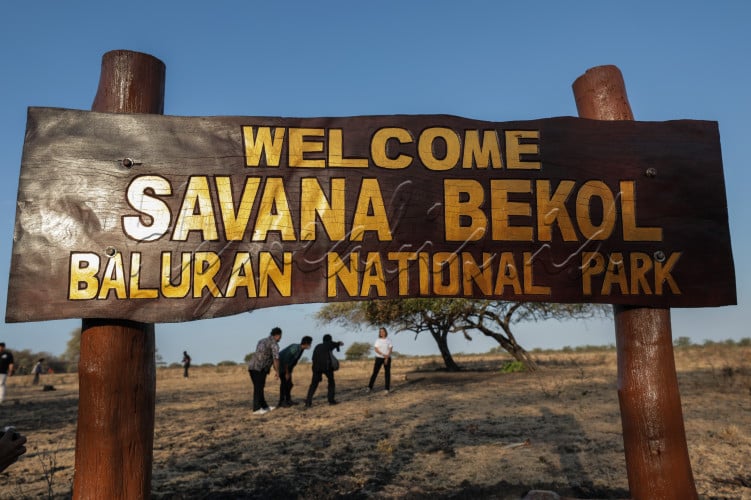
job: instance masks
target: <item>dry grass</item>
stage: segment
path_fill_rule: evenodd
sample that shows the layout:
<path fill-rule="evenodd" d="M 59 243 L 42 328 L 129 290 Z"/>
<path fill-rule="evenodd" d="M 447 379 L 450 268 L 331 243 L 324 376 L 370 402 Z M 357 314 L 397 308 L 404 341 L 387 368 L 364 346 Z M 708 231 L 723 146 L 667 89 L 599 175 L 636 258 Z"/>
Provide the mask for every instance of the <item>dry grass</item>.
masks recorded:
<path fill-rule="evenodd" d="M 158 369 L 155 441 L 152 489 L 154 498 L 518 498 L 529 489 L 549 489 L 578 498 L 627 498 L 628 489 L 617 396 L 615 352 L 567 353 L 538 354 L 540 373 L 501 373 L 498 369 L 507 356 L 457 357 L 460 364 L 477 370 L 454 374 L 430 371 L 441 365 L 437 358 L 395 359 L 391 394 L 363 394 L 372 362 L 344 362 L 337 376 L 337 406 L 326 405 L 324 380 L 311 409 L 280 409 L 258 418 L 250 414 L 251 385 L 245 366 L 191 369 L 191 379 L 184 380 L 180 369 Z M 713 346 L 678 349 L 676 353 L 688 444 L 697 488 L 702 497 L 751 499 L 751 348 Z M 24 377 L 10 378 L 9 399 L 0 408 L 0 422 L 14 425 L 29 438 L 28 453 L 0 477 L 0 497 L 10 498 L 69 497 L 72 485 L 77 407 L 77 380 L 74 374 L 47 376 L 43 383 L 55 385 L 56 391 L 43 392 Z M 301 400 L 310 379 L 309 364 L 297 367 L 293 397 Z M 266 398 L 274 402 L 278 388 L 270 381 Z"/>

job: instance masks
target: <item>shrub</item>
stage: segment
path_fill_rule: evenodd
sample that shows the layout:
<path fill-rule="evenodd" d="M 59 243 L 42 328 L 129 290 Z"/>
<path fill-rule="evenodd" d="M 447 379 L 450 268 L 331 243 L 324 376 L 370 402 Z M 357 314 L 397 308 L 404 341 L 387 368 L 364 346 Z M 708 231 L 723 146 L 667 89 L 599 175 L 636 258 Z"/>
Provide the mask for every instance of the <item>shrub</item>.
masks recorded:
<path fill-rule="evenodd" d="M 371 349 L 371 345 L 368 343 L 359 342 L 355 342 L 345 351 L 345 360 L 359 360 L 367 357 Z"/>
<path fill-rule="evenodd" d="M 505 363 L 501 366 L 500 373 L 513 373 L 526 371 L 526 368 L 523 362 L 517 360 L 513 360 Z"/>

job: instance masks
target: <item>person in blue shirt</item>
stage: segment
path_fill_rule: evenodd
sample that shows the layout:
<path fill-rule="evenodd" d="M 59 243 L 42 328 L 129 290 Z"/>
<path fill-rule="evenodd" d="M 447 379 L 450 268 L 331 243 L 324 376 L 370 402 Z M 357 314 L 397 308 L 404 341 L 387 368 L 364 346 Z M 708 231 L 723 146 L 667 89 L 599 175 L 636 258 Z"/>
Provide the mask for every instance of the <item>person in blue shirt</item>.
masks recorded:
<path fill-rule="evenodd" d="M 304 351 L 310 348 L 312 344 L 312 337 L 308 336 L 304 336 L 299 344 L 293 343 L 281 350 L 279 354 L 280 397 L 278 407 L 287 407 L 298 404 L 291 400 L 291 391 L 293 387 L 292 374 L 294 368 L 300 359 Z"/>

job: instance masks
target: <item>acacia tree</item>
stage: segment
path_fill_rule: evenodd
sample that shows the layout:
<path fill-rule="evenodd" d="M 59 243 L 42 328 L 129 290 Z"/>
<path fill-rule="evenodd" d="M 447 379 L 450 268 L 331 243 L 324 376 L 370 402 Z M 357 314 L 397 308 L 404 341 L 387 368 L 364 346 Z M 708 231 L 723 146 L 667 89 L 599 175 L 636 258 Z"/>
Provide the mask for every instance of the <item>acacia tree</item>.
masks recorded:
<path fill-rule="evenodd" d="M 413 331 L 416 335 L 427 330 L 437 343 L 447 370 L 456 371 L 460 369 L 453 359 L 447 344 L 448 334 L 461 331 L 471 341 L 470 331 L 476 330 L 498 342 L 501 347 L 533 372 L 537 367 L 531 356 L 518 342 L 512 331 L 512 324 L 528 321 L 579 319 L 587 319 L 595 317 L 605 317 L 611 313 L 611 306 L 595 304 L 558 304 L 469 299 L 435 299 L 419 298 L 337 303 L 327 304 L 316 314 L 319 321 L 331 321 L 346 326 L 358 327 L 363 324 L 376 325 L 387 324 L 401 331 Z"/>
<path fill-rule="evenodd" d="M 568 319 L 585 319 L 608 316 L 612 310 L 610 306 L 599 304 L 561 304 L 538 302 L 512 302 L 493 300 L 474 300 L 472 308 L 467 308 L 461 318 L 455 323 L 455 328 L 464 332 L 467 337 L 470 330 L 478 330 L 483 334 L 496 340 L 506 351 L 532 371 L 538 369 L 530 354 L 517 342 L 510 325 L 526 321 L 539 321 L 551 319 L 563 320 Z"/>
<path fill-rule="evenodd" d="M 334 303 L 323 306 L 316 315 L 319 322 L 334 322 L 343 326 L 358 327 L 363 324 L 374 325 L 388 325 L 398 331 L 409 331 L 418 335 L 423 332 L 429 332 L 437 344 L 447 370 L 456 371 L 461 370 L 454 360 L 448 347 L 448 335 L 456 330 L 455 323 L 466 315 L 472 307 L 472 301 L 467 299 L 429 298 L 416 298 L 414 299 L 397 299 L 355 302 Z"/>

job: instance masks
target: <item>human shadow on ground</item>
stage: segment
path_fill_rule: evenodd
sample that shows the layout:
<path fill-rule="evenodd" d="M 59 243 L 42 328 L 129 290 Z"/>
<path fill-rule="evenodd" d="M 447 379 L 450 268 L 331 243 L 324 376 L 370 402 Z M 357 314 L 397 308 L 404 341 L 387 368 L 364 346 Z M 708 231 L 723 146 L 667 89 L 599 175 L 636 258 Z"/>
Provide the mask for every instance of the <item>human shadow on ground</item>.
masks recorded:
<path fill-rule="evenodd" d="M 351 426 L 345 413 L 333 413 L 328 424 L 311 435 L 299 435 L 291 442 L 265 434 L 254 444 L 252 436 L 246 436 L 250 444 L 277 451 L 275 463 L 270 467 L 260 459 L 244 457 L 230 450 L 234 444 L 218 442 L 197 454 L 189 453 L 174 460 L 170 466 L 185 472 L 207 472 L 202 483 L 193 482 L 178 491 L 174 489 L 175 480 L 155 489 L 153 498 L 234 498 L 238 499 L 303 498 L 392 498 L 397 490 L 399 498 L 418 499 L 461 498 L 518 498 L 531 489 L 553 490 L 561 495 L 579 498 L 629 498 L 628 490 L 594 485 L 579 457 L 597 444 L 586 438 L 586 430 L 573 414 L 557 413 L 543 405 L 538 416 L 511 415 L 498 421 L 468 412 L 461 418 L 462 410 L 443 400 L 420 402 L 397 414 L 375 410 L 370 418 L 388 420 L 390 429 L 410 428 L 408 433 L 385 433 L 376 426 Z M 479 484 L 466 479 L 454 487 L 437 487 L 429 481 L 414 485 L 399 475 L 412 466 L 419 466 L 416 461 L 419 455 L 432 454 L 443 460 L 457 460 L 457 450 L 500 444 L 522 447 L 529 446 L 555 450 L 559 461 L 545 459 L 544 467 L 553 478 L 565 470 L 565 480 L 538 480 L 522 483 L 514 479 L 510 464 L 508 477 L 500 477 L 494 484 Z M 337 392 L 344 403 L 335 408 L 346 411 L 365 411 L 356 403 L 366 397 L 361 391 L 350 389 Z M 400 391 L 437 390 L 430 383 L 412 380 L 400 383 L 389 397 L 397 397 Z M 258 425 L 273 425 L 273 418 L 283 419 L 285 411 L 304 411 L 292 408 L 276 411 Z M 547 425 L 546 435 L 557 435 L 556 440 L 530 434 L 529 429 Z M 471 390 L 471 381 L 452 384 L 452 391 Z M 330 408 L 318 402 L 309 412 L 331 412 Z M 497 459 L 513 463 L 513 450 Z M 245 460 L 242 468 L 221 465 Z M 237 411 L 247 410 L 247 402 L 239 402 Z M 608 384 L 601 384 L 600 390 L 608 390 Z"/>

